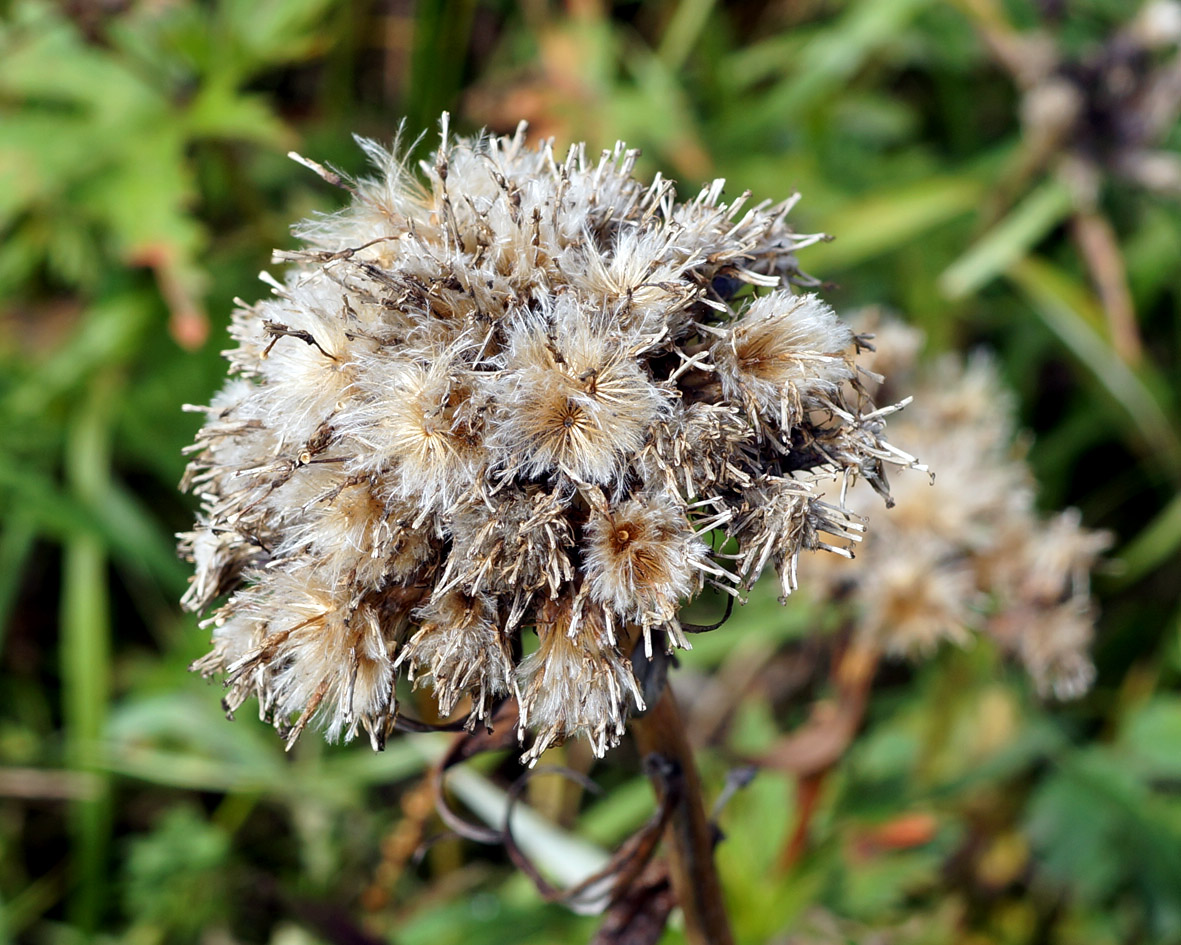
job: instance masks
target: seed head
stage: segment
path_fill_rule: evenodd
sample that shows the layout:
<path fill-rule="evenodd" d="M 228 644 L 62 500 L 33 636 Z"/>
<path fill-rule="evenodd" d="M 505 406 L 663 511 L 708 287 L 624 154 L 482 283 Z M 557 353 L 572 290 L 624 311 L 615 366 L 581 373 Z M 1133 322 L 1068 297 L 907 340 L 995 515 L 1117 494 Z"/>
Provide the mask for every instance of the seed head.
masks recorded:
<path fill-rule="evenodd" d="M 1064 698 L 1080 695 L 1095 677 L 1089 654 L 1095 619 L 1088 578 L 1111 536 L 1083 528 L 1078 511 L 1068 510 L 1046 520 L 1037 511 L 1032 479 L 1021 452 L 1016 448 L 1012 398 L 1004 388 L 991 359 L 980 353 L 964 359 L 948 355 L 924 369 L 916 363 L 922 335 L 896 322 L 872 318 L 865 324 L 878 348 L 867 367 L 890 374 L 889 386 L 901 383 L 915 392 L 915 405 L 898 420 L 896 433 L 939 470 L 934 481 L 904 469 L 892 482 L 893 510 L 875 520 L 855 560 L 834 568 L 817 555 L 801 567 L 803 579 L 819 597 L 851 600 L 856 630 L 864 643 L 894 654 L 927 655 L 943 640 L 965 644 L 974 632 L 985 634 L 1022 662 L 1043 694 Z M 846 497 L 851 509 L 868 510 L 870 497 L 855 489 Z"/>
<path fill-rule="evenodd" d="M 536 732 L 528 758 L 569 736 L 584 735 L 600 755 L 620 738 L 628 713 L 643 705 L 631 649 L 686 645 L 677 610 L 707 583 L 740 597 L 770 561 L 781 571 L 784 594 L 794 589 L 798 552 L 860 535 L 861 523 L 836 500 L 822 500 L 821 484 L 865 478 L 885 492 L 884 464 L 913 462 L 884 441 L 884 416 L 869 400 L 854 361 L 854 337 L 797 269 L 794 253 L 820 237 L 795 234 L 784 220 L 793 203 L 748 205 L 747 193 L 727 203 L 717 180 L 683 203 L 667 179 L 643 184 L 632 175 L 637 153 L 619 145 L 594 160 L 580 144 L 560 156 L 551 143 L 527 147 L 523 126 L 515 136 L 452 140 L 444 118 L 441 146 L 418 178 L 399 155 L 362 141 L 378 173 L 356 181 L 299 159 L 352 194 L 349 207 L 298 228 L 307 248 L 275 255 L 287 267 L 284 281 L 266 277 L 274 295 L 233 315 L 230 379 L 208 408 L 183 485 L 199 493 L 202 511 L 181 545 L 197 571 L 183 603 L 193 611 L 212 607 L 213 650 L 196 668 L 227 679 L 229 711 L 256 694 L 262 713 L 293 740 L 313 718 L 344 739 L 364 730 L 378 747 L 394 727 L 397 677 L 432 687 L 442 714 L 467 707 L 471 724 L 489 719 L 498 700 L 519 699 L 522 736 Z"/>

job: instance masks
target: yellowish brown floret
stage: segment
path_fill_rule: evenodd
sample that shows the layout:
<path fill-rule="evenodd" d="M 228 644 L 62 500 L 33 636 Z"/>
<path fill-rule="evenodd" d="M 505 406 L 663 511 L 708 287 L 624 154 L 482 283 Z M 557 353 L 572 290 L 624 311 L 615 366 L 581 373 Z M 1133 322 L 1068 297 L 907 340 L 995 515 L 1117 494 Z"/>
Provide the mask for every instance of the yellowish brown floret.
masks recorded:
<path fill-rule="evenodd" d="M 591 510 L 585 533 L 584 570 L 592 601 L 605 606 L 607 614 L 642 626 L 649 653 L 651 652 L 651 627 L 674 626 L 679 603 L 693 596 L 700 587 L 705 572 L 724 577 L 724 572 L 709 563 L 709 549 L 698 537 L 675 496 L 657 492 L 642 498 L 632 498 L 611 507 L 604 502 Z"/>

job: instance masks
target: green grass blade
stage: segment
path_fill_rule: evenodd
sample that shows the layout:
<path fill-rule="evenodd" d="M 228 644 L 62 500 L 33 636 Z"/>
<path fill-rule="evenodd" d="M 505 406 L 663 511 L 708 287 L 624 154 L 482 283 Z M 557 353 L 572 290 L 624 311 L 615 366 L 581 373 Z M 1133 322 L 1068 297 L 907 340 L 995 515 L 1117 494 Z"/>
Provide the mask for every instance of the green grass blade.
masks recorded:
<path fill-rule="evenodd" d="M 460 91 L 463 73 L 462 66 L 466 58 L 476 4 L 474 0 L 446 3 L 434 0 L 416 4 L 410 62 L 410 80 L 405 99 L 407 123 L 412 135 L 434 128 L 442 111 L 454 108 Z"/>
<path fill-rule="evenodd" d="M 1099 304 L 1092 294 L 1069 275 L 1046 261 L 1031 257 L 1012 264 L 1007 274 L 1045 323 L 1097 380 L 1103 392 L 1126 414 L 1129 421 L 1127 435 L 1139 452 L 1174 479 L 1181 479 L 1181 443 L 1171 421 L 1144 377 L 1131 369 L 1092 327 Z M 1153 386 L 1165 389 L 1158 380 Z"/>
<path fill-rule="evenodd" d="M 1027 197 L 939 277 L 939 287 L 949 297 L 955 299 L 964 297 L 987 284 L 1029 253 L 1049 232 L 1069 215 L 1073 208 L 1073 197 L 1066 185 L 1056 178 L 1051 178 Z"/>
<path fill-rule="evenodd" d="M 1181 494 L 1178 494 L 1125 548 L 1119 559 L 1122 569 L 1117 579 L 1120 586 L 1132 584 L 1172 558 L 1181 546 Z"/>
<path fill-rule="evenodd" d="M 46 474 L 29 465 L 20 465 L 0 456 L 0 488 L 5 502 L 28 520 L 37 534 L 67 542 L 80 535 L 90 535 L 123 564 L 153 577 L 167 588 L 182 588 L 189 574 L 189 568 L 175 557 L 174 547 L 139 501 L 118 484 L 108 481 L 101 484 L 97 497 L 82 496 L 75 491 L 58 490 Z"/>
<path fill-rule="evenodd" d="M 0 651 L 2 651 L 9 618 L 20 591 L 20 582 L 24 572 L 24 566 L 36 537 L 36 529 L 33 519 L 18 508 L 11 512 L 0 536 Z"/>
<path fill-rule="evenodd" d="M 32 882 L 18 893 L 0 904 L 0 942 L 6 943 L 20 941 L 20 936 L 61 899 L 65 880 L 65 864 L 60 864 Z"/>
<path fill-rule="evenodd" d="M 793 71 L 793 78 L 769 94 L 765 114 L 777 116 L 780 121 L 786 116 L 795 116 L 841 89 L 862 67 L 868 58 L 885 44 L 895 41 L 921 9 L 930 5 L 930 0 L 864 0 L 849 7 L 836 26 L 819 33 L 804 47 Z"/>
<path fill-rule="evenodd" d="M 978 206 L 984 189 L 979 181 L 966 176 L 929 179 L 907 187 L 890 188 L 885 192 L 858 197 L 822 221 L 824 229 L 840 236 L 831 242 L 814 245 L 807 250 L 805 267 L 811 274 L 827 276 L 897 248 L 931 229 L 970 212 Z"/>
<path fill-rule="evenodd" d="M 98 537 L 81 531 L 64 542 L 61 611 L 61 664 L 66 765 L 78 771 L 101 771 L 100 743 L 109 704 L 111 649 L 106 547 Z M 74 886 L 70 908 L 72 921 L 85 933 L 91 933 L 98 927 L 107 898 L 107 862 L 111 831 L 111 808 L 107 785 L 100 783 L 94 799 L 74 802 L 70 815 L 74 847 Z M 113 392 L 107 378 L 99 378 L 67 434 L 66 457 L 67 477 L 73 492 L 84 502 L 101 493 L 110 469 L 110 410 Z"/>
<path fill-rule="evenodd" d="M 715 4 L 715 0 L 685 0 L 677 5 L 664 33 L 658 51 L 658 56 L 670 71 L 677 71 L 688 58 L 706 25 Z"/>

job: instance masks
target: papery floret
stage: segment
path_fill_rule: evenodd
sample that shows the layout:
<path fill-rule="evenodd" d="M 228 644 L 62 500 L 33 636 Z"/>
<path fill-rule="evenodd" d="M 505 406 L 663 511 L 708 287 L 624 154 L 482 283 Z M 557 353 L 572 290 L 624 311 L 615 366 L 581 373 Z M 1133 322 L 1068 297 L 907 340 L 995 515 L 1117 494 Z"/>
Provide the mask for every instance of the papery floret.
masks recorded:
<path fill-rule="evenodd" d="M 801 296 L 779 291 L 757 299 L 737 322 L 713 345 L 713 356 L 726 397 L 743 405 L 754 423 L 776 422 L 782 430 L 790 430 L 819 398 L 835 394 L 854 373 L 846 351 L 853 339 L 850 329 L 840 321 L 830 307 L 811 294 Z"/>
<path fill-rule="evenodd" d="M 403 500 L 415 500 L 423 510 L 437 511 L 452 508 L 461 496 L 468 494 L 484 463 L 486 452 L 481 446 L 484 396 L 478 379 L 443 356 L 431 363 L 418 360 L 401 363 L 367 361 L 355 388 L 357 404 L 339 415 L 336 421 L 341 448 L 348 456 L 348 468 L 366 473 L 389 474 L 391 493 Z"/>
<path fill-rule="evenodd" d="M 647 627 L 667 623 L 674 619 L 679 605 L 699 588 L 703 570 L 716 570 L 708 564 L 708 548 L 697 536 L 688 521 L 685 512 L 671 496 L 656 494 L 650 498 L 628 500 L 612 507 L 605 504 L 593 509 L 586 530 L 584 562 L 592 600 L 612 609 L 621 624 L 630 621 Z"/>
<path fill-rule="evenodd" d="M 976 632 L 986 636 L 1022 662 L 1042 694 L 1065 698 L 1079 695 L 1095 677 L 1088 653 L 1095 625 L 1088 576 L 1111 536 L 1082 528 L 1077 510 L 1042 519 L 1037 512 L 1033 480 L 1015 437 L 1013 398 L 1002 385 L 994 361 L 979 351 L 966 359 L 944 356 L 921 371 L 915 362 L 923 337 L 893 321 L 870 321 L 866 342 L 878 347 L 866 363 L 869 370 L 888 372 L 884 390 L 901 380 L 917 391 L 915 405 L 899 418 L 896 429 L 939 473 L 934 480 L 910 470 L 901 470 L 891 485 L 896 504 L 889 515 L 875 518 L 853 562 L 834 568 L 818 557 L 801 565 L 805 579 L 821 597 L 840 598 L 853 605 L 852 628 L 864 643 L 888 653 L 926 655 L 943 640 L 964 644 Z M 872 497 L 852 488 L 845 497 L 851 511 L 869 513 Z M 839 498 L 842 482 L 826 490 L 831 500 Z"/>
<path fill-rule="evenodd" d="M 440 596 L 416 614 L 421 627 L 407 644 L 398 660 L 398 665 L 406 664 L 408 676 L 416 685 L 424 679 L 431 680 L 441 714 L 450 715 L 461 698 L 470 694 L 473 707 L 471 721 L 487 719 L 494 703 L 514 690 L 513 664 L 505 636 L 497 625 L 497 615 L 493 603 L 488 598 L 451 592 Z"/>
<path fill-rule="evenodd" d="M 610 333 L 592 317 L 579 320 L 558 317 L 551 321 L 527 316 L 511 336 L 502 374 L 495 389 L 497 424 L 488 441 L 494 458 L 508 472 L 533 478 L 560 470 L 580 482 L 609 483 L 619 479 L 625 457 L 643 447 L 652 425 L 663 412 L 663 399 L 617 333 Z"/>
<path fill-rule="evenodd" d="M 598 756 L 621 739 L 630 707 L 644 709 L 644 703 L 630 663 L 608 636 L 601 612 L 595 607 L 584 608 L 567 601 L 547 610 L 553 622 L 538 625 L 539 649 L 524 660 L 519 669 L 522 720 L 537 730 L 537 737 L 523 759 L 532 765 L 546 748 L 576 734 L 586 736 Z"/>

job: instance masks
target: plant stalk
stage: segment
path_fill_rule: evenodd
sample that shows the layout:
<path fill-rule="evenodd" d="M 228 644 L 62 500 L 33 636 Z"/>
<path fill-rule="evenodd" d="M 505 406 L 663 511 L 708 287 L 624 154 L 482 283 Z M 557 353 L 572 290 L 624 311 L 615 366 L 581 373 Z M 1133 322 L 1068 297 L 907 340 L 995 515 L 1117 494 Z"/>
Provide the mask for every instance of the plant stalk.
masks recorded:
<path fill-rule="evenodd" d="M 671 815 L 664 837 L 669 862 L 671 883 L 684 917 L 686 939 L 692 945 L 732 945 L 733 939 L 713 855 L 714 829 L 707 817 L 700 779 L 682 719 L 671 690 L 666 686 L 660 699 L 645 715 L 633 720 L 632 729 L 641 755 L 659 754 L 676 763 L 680 768 L 681 796 Z"/>

